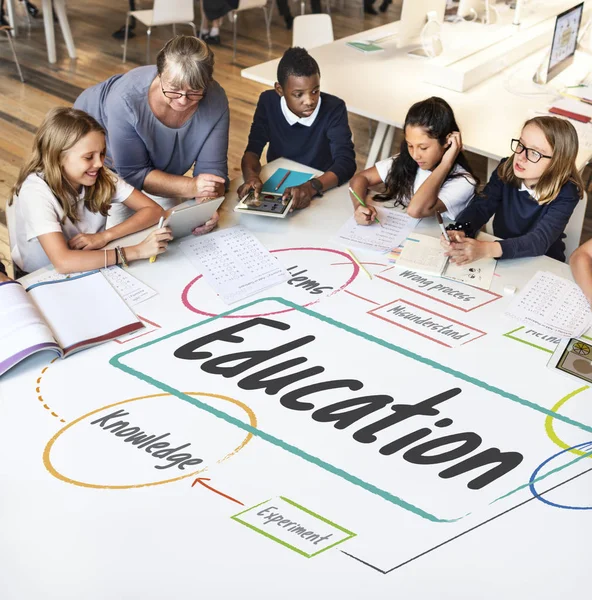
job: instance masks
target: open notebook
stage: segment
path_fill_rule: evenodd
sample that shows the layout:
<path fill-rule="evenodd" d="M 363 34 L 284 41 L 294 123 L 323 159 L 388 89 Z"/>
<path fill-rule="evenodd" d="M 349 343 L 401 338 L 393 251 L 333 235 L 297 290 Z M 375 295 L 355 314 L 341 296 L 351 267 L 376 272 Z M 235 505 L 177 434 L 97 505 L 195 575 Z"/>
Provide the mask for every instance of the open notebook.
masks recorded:
<path fill-rule="evenodd" d="M 34 284 L 25 290 L 20 283 L 11 281 L 0 284 L 0 376 L 22 360 L 37 352 L 49 350 L 63 357 L 75 352 L 107 341 L 142 328 L 143 325 L 101 273 L 96 271 L 70 278 Z"/>
<path fill-rule="evenodd" d="M 495 270 L 497 262 L 495 259 L 486 258 L 475 261 L 466 265 L 458 265 L 449 261 L 440 243 L 439 238 L 418 234 L 414 232 L 407 239 L 399 256 L 396 261 L 397 266 L 422 273 L 446 278 L 484 289 L 489 289 Z"/>

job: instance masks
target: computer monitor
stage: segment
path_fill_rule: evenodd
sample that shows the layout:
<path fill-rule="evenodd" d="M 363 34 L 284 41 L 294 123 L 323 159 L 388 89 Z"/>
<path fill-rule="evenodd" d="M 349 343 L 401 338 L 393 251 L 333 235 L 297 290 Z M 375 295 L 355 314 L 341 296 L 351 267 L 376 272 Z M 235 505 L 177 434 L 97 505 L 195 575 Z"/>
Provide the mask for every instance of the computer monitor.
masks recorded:
<path fill-rule="evenodd" d="M 556 19 L 546 76 L 546 83 L 568 67 L 573 63 L 578 40 L 578 34 L 581 23 L 583 12 L 584 4 L 583 2 L 558 15 Z"/>
<path fill-rule="evenodd" d="M 404 0 L 402 9 L 397 38 L 397 43 L 399 47 L 417 43 L 420 39 L 420 35 L 428 19 L 426 15 L 430 12 L 436 12 L 436 19 L 439 23 L 443 23 L 446 6 L 446 0 Z"/>

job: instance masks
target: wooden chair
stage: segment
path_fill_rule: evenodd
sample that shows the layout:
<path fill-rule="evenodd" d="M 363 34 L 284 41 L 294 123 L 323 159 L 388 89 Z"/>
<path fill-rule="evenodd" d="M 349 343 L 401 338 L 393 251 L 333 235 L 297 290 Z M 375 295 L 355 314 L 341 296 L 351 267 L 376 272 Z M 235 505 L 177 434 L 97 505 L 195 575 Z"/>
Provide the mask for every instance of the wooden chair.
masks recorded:
<path fill-rule="evenodd" d="M 12 29 L 10 26 L 6 26 L 2 25 L 4 26 L 0 26 L 0 30 L 6 34 L 15 62 L 16 66 L 21 82 L 25 82 L 18 60 L 11 33 Z"/>

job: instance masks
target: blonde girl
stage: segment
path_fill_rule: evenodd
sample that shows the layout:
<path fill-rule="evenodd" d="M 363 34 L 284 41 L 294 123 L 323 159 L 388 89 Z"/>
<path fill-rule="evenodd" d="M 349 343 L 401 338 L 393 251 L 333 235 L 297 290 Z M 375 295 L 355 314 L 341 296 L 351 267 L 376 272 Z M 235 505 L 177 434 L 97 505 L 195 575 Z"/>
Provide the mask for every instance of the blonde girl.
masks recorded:
<path fill-rule="evenodd" d="M 156 203 L 118 177 L 104 166 L 105 148 L 105 132 L 95 119 L 82 111 L 70 108 L 60 107 L 49 112 L 36 134 L 31 157 L 21 170 L 7 210 L 9 234 L 13 261 L 21 272 L 27 273 L 52 263 L 58 272 L 65 273 L 90 270 L 153 256 L 164 252 L 171 237 L 169 229 L 163 228 L 155 230 L 139 244 L 118 250 L 103 250 L 108 243 L 157 223 L 163 211 Z M 111 229 L 105 229 L 107 216 L 112 203 L 122 203 L 134 211 L 133 216 Z"/>
<path fill-rule="evenodd" d="M 578 202 L 583 196 L 584 185 L 575 163 L 578 150 L 578 140 L 575 128 L 566 120 L 555 117 L 542 116 L 527 120 L 518 139 L 511 140 L 512 156 L 502 160 L 484 189 L 458 217 L 458 221 L 469 224 L 468 231 L 450 231 L 451 243 L 442 242 L 453 262 L 464 264 L 486 257 L 508 259 L 544 255 L 565 262 L 564 230 Z M 471 238 L 493 217 L 493 234 L 504 239 L 494 242 L 479 241 Z"/>

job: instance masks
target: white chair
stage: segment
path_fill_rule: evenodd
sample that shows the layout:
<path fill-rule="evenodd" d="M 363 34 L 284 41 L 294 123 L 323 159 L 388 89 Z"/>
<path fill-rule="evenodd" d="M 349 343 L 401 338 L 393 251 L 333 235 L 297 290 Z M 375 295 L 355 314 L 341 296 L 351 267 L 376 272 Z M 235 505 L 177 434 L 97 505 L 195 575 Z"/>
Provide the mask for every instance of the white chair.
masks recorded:
<path fill-rule="evenodd" d="M 267 10 L 267 0 L 240 0 L 239 3 L 238 8 L 232 11 L 231 18 L 233 25 L 233 61 L 235 60 L 236 54 L 237 23 L 238 13 L 250 9 L 261 8 L 263 11 L 268 43 L 270 50 L 272 45 L 271 40 L 271 35 L 270 30 L 271 18 L 272 12 Z"/>
<path fill-rule="evenodd" d="M 586 210 L 588 198 L 587 193 L 584 193 L 584 197 L 578 203 L 568 222 L 564 232 L 566 235 L 564 242 L 566 247 L 565 251 L 566 261 L 567 263 L 572 253 L 579 247 Z"/>
<path fill-rule="evenodd" d="M 292 46 L 305 48 L 307 50 L 315 47 L 330 43 L 334 41 L 334 37 L 331 17 L 327 14 L 309 14 L 295 17 L 293 24 L 293 35 Z"/>
<path fill-rule="evenodd" d="M 150 51 L 151 27 L 159 25 L 173 25 L 173 31 L 175 34 L 175 24 L 185 24 L 191 26 L 193 33 L 197 38 L 197 32 L 194 22 L 194 4 L 193 0 L 154 0 L 153 9 L 129 11 L 126 18 L 123 57 L 123 62 L 126 62 L 127 47 L 129 26 L 130 18 L 135 18 L 147 27 L 147 40 L 146 55 L 147 63 L 150 63 Z"/>

